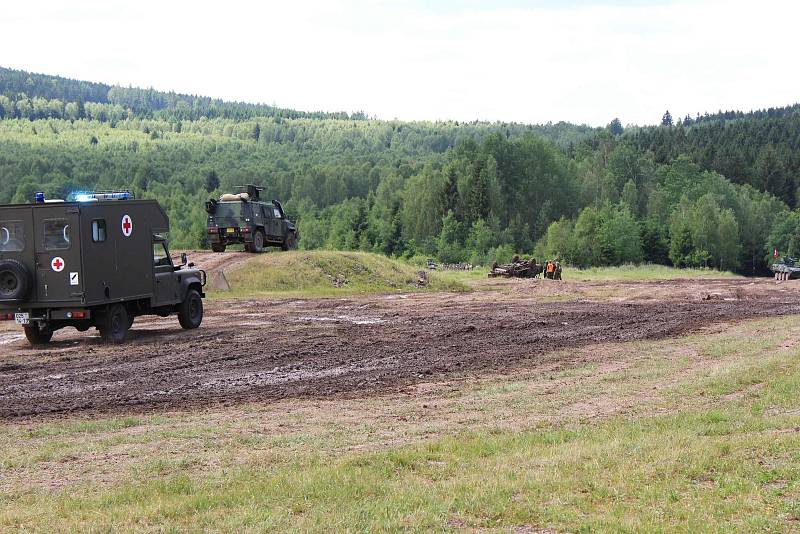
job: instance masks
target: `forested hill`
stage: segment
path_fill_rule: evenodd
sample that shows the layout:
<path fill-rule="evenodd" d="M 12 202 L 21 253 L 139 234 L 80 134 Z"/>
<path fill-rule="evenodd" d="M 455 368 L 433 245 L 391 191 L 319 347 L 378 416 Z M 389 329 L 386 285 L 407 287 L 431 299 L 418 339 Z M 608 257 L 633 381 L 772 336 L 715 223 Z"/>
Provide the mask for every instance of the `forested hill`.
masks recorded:
<path fill-rule="evenodd" d="M 27 202 L 40 188 L 57 197 L 92 188 L 131 188 L 142 197 L 159 199 L 171 215 L 173 243 L 183 247 L 203 246 L 205 234 L 204 200 L 246 182 L 262 184 L 299 218 L 302 247 L 369 250 L 392 255 L 438 257 L 448 262 L 507 260 L 514 252 L 544 255 L 584 266 L 646 261 L 752 272 L 764 272 L 774 247 L 782 253 L 800 254 L 800 213 L 796 212 L 800 174 L 800 119 L 797 106 L 742 114 L 735 112 L 674 122 L 668 113 L 654 126 L 624 128 L 618 119 L 601 129 L 564 123 L 537 125 L 513 123 L 380 121 L 359 114 L 309 113 L 150 90 L 119 87 L 0 69 L 0 202 Z"/>
<path fill-rule="evenodd" d="M 108 105 L 113 108 L 105 113 L 108 118 L 118 115 L 121 107 L 126 117 L 147 118 L 159 118 L 167 120 L 196 120 L 202 117 L 242 119 L 257 117 L 337 119 L 365 120 L 366 116 L 361 112 L 305 112 L 262 104 L 254 104 L 239 102 L 229 102 L 208 97 L 129 87 L 69 79 L 64 77 L 32 73 L 0 67 L 0 94 L 16 105 L 7 109 L 0 108 L 0 112 L 14 118 L 86 118 L 85 110 L 79 107 L 86 102 Z M 75 104 L 73 113 L 65 112 L 67 104 Z M 27 99 L 31 105 L 23 104 Z M 20 107 L 15 104 L 23 102 Z"/>
<path fill-rule="evenodd" d="M 709 116 L 693 122 L 684 121 L 674 126 L 668 125 L 632 130 L 626 137 L 639 152 L 651 153 L 656 164 L 665 164 L 684 153 L 703 168 L 716 171 L 738 184 L 749 184 L 758 189 L 772 193 L 792 207 L 798 206 L 797 190 L 800 173 L 800 106 L 795 105 L 790 107 L 753 112 L 746 114 L 728 112 L 718 116 Z"/>

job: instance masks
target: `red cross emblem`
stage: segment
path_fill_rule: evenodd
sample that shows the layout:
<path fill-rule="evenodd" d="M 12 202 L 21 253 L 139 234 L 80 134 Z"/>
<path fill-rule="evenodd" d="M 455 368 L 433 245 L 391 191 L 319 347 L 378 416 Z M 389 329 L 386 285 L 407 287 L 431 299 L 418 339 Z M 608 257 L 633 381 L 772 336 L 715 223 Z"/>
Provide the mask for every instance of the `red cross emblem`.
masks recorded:
<path fill-rule="evenodd" d="M 133 224 L 132 220 L 130 216 L 126 214 L 122 218 L 121 226 L 123 235 L 129 238 L 132 233 L 133 228 Z"/>
<path fill-rule="evenodd" d="M 51 263 L 51 267 L 54 272 L 62 272 L 64 269 L 65 265 L 64 260 L 60 257 L 56 257 L 52 259 Z"/>

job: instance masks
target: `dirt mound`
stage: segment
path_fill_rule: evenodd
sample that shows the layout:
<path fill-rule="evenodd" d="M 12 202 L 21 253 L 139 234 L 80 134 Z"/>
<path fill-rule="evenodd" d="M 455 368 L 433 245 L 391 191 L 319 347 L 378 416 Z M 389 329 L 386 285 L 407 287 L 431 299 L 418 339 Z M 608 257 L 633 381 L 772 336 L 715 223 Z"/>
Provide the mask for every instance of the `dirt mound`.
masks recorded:
<path fill-rule="evenodd" d="M 218 272 L 223 270 L 228 272 L 258 257 L 250 253 L 242 252 L 232 252 L 216 253 L 208 251 L 186 251 L 190 261 L 195 263 L 197 267 L 206 271 L 210 279 Z M 180 251 L 172 255 L 179 255 Z"/>

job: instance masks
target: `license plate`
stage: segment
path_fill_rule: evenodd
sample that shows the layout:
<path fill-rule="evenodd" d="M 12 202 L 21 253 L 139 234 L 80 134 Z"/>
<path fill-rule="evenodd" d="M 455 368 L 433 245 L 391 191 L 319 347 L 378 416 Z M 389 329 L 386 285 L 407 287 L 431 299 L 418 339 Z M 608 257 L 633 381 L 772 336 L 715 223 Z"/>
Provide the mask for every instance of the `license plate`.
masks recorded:
<path fill-rule="evenodd" d="M 236 232 L 236 228 L 230 227 L 231 228 L 227 228 L 227 232 L 230 233 L 234 233 Z"/>
<path fill-rule="evenodd" d="M 29 325 L 30 323 L 30 317 L 29 313 L 15 313 L 15 320 L 16 324 L 21 325 Z"/>

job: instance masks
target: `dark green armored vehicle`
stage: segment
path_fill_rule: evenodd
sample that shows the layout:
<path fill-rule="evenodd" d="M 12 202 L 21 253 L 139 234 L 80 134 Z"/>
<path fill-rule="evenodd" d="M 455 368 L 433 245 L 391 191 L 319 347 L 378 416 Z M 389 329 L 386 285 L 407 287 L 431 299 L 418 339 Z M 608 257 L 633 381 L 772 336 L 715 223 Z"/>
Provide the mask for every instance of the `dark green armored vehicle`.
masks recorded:
<path fill-rule="evenodd" d="M 229 245 L 242 244 L 248 252 L 260 253 L 268 246 L 280 246 L 284 251 L 296 248 L 299 236 L 296 226 L 288 219 L 279 201 L 261 201 L 260 194 L 263 188 L 252 185 L 242 186 L 242 192 L 235 194 L 223 194 L 219 200 L 206 201 L 208 240 L 213 252 L 224 252 Z"/>
<path fill-rule="evenodd" d="M 135 200 L 130 192 L 96 192 L 75 195 L 74 201 L 45 201 L 43 193 L 37 193 L 35 204 L 0 205 L 0 320 L 12 320 L 24 327 L 26 338 L 34 345 L 50 342 L 54 331 L 69 326 L 83 332 L 95 326 L 106 340 L 115 343 L 122 342 L 137 316 L 154 315 L 166 317 L 176 313 L 182 327 L 189 330 L 199 327 L 202 321 L 205 273 L 188 263 L 184 253 L 180 265 L 173 264 L 166 241 L 160 233 L 169 231 L 169 218 L 158 203 L 152 200 Z"/>

